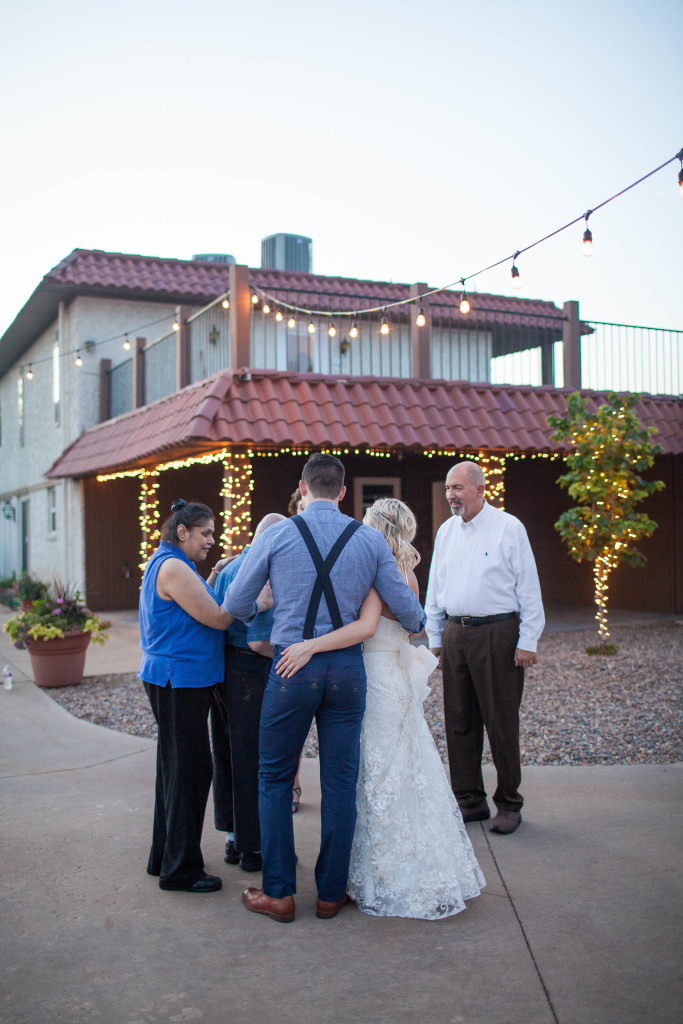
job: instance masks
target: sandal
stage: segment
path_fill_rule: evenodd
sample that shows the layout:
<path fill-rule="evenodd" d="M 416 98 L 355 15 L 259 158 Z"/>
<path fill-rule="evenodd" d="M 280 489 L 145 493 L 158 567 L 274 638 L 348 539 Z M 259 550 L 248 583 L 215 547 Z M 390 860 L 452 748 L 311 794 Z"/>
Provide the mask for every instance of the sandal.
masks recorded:
<path fill-rule="evenodd" d="M 301 787 L 299 786 L 293 788 L 292 813 L 293 814 L 297 813 L 299 806 L 301 794 Z"/>

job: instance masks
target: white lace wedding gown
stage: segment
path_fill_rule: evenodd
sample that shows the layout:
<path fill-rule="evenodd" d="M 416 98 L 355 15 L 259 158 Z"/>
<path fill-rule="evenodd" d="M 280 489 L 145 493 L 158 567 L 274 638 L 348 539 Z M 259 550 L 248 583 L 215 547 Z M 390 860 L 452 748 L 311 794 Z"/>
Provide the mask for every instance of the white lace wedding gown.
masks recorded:
<path fill-rule="evenodd" d="M 408 635 L 399 622 L 381 616 L 375 636 L 364 643 L 364 657 L 367 676 L 367 703 L 360 740 L 360 769 L 357 790 L 357 822 L 354 836 L 347 892 L 367 914 L 438 920 L 465 909 L 465 900 L 477 896 L 486 882 L 476 859 L 459 810 L 423 712 L 422 702 L 430 691 L 426 679 L 438 662 L 426 648 L 409 645 Z"/>

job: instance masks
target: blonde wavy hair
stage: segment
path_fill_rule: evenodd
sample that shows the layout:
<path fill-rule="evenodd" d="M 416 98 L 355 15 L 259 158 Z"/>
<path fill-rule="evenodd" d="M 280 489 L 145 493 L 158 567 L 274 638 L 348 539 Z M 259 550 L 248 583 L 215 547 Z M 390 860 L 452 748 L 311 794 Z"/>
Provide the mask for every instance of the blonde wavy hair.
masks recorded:
<path fill-rule="evenodd" d="M 366 510 L 363 520 L 364 524 L 379 530 L 387 541 L 399 568 L 405 573 L 414 569 L 421 559 L 420 554 L 411 543 L 416 534 L 417 524 L 414 514 L 406 504 L 395 498 L 381 498 Z"/>

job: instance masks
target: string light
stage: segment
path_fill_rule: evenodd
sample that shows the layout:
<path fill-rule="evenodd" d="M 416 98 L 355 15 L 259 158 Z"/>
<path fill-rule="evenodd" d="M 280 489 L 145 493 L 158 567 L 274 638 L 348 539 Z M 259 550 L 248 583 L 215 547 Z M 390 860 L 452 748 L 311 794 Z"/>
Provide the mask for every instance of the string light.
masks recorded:
<path fill-rule="evenodd" d="M 32 365 L 33 364 L 29 363 L 25 374 L 25 378 L 28 380 L 32 380 L 34 375 L 32 369 Z"/>
<path fill-rule="evenodd" d="M 172 325 L 172 330 L 177 333 L 180 329 L 180 324 L 178 320 L 174 320 L 174 321 Z"/>
<path fill-rule="evenodd" d="M 424 305 L 420 304 L 418 312 L 415 323 L 416 323 L 416 326 L 421 327 L 425 326 L 426 322 L 426 318 L 425 314 Z"/>
<path fill-rule="evenodd" d="M 385 314 L 381 319 L 380 330 L 380 334 L 385 336 L 390 333 L 390 328 L 388 320 Z"/>
<path fill-rule="evenodd" d="M 358 326 L 356 320 L 354 320 L 351 328 L 349 332 L 349 337 L 353 339 L 358 338 L 359 332 Z"/>
<path fill-rule="evenodd" d="M 592 254 L 592 234 L 588 226 L 588 219 L 592 211 L 588 210 L 584 216 L 586 227 L 583 234 L 583 253 L 585 257 L 590 257 Z"/>
<path fill-rule="evenodd" d="M 683 198 L 683 148 L 677 155 L 677 157 L 681 162 L 681 168 L 679 171 L 678 175 L 679 195 L 682 200 Z"/>
<path fill-rule="evenodd" d="M 253 305 L 257 305 L 259 301 L 259 296 L 255 293 L 257 292 L 252 292 L 251 301 Z"/>
<path fill-rule="evenodd" d="M 262 309 L 263 313 L 267 315 L 268 314 L 270 313 L 271 309 L 270 304 L 269 306 L 268 302 L 264 302 Z"/>
<path fill-rule="evenodd" d="M 294 316 L 293 315 L 289 317 L 288 323 L 288 327 L 291 328 L 295 328 L 296 326 L 296 320 Z"/>
<path fill-rule="evenodd" d="M 514 290 L 520 290 L 521 286 L 521 280 L 519 271 L 517 267 L 513 261 L 511 270 L 512 286 Z M 513 260 L 517 258 L 517 253 L 513 259 Z"/>
<path fill-rule="evenodd" d="M 309 318 L 308 324 L 307 326 L 307 330 L 309 334 L 314 334 L 316 330 L 315 324 L 313 323 L 312 319 Z"/>
<path fill-rule="evenodd" d="M 328 334 L 331 338 L 332 337 L 336 336 L 337 332 L 336 326 L 335 325 L 332 321 L 328 329 Z"/>
<path fill-rule="evenodd" d="M 279 309 L 278 309 L 275 314 L 275 320 L 278 322 L 282 322 L 283 318 L 283 314 L 281 310 Z"/>
<path fill-rule="evenodd" d="M 158 492 L 159 484 L 158 478 L 159 472 L 159 466 L 154 469 L 138 471 L 140 476 L 139 509 L 139 520 L 141 532 L 141 538 L 139 551 L 140 559 L 139 567 L 142 572 L 158 544 L 160 538 L 159 519 L 160 521 Z"/>
<path fill-rule="evenodd" d="M 228 298 L 224 298 L 221 304 L 223 309 L 228 310 L 230 307 L 230 303 Z"/>
<path fill-rule="evenodd" d="M 126 334 L 125 337 L 123 344 L 123 349 L 127 351 L 131 350 L 131 343 L 129 339 L 128 334 Z"/>
<path fill-rule="evenodd" d="M 77 349 L 76 352 L 76 356 L 74 361 L 76 366 L 81 367 L 83 364 L 82 358 L 81 358 L 79 349 Z"/>
<path fill-rule="evenodd" d="M 465 279 L 463 278 L 460 282 L 463 286 L 463 290 L 459 306 L 459 310 L 462 315 L 467 315 L 470 311 L 471 307 L 468 299 L 466 290 L 464 286 L 465 284 Z"/>

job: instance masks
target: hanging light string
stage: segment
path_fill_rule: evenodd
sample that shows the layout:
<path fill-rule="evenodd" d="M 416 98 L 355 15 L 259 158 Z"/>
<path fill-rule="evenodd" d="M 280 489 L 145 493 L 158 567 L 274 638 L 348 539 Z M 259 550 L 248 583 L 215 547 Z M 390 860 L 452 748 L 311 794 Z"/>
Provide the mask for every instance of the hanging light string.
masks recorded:
<path fill-rule="evenodd" d="M 255 292 L 263 299 L 274 305 L 280 306 L 294 312 L 327 317 L 343 316 L 356 318 L 361 315 L 381 312 L 385 314 L 387 309 L 414 303 L 416 299 L 421 305 L 424 299 L 460 285 L 465 293 L 465 283 L 511 260 L 515 261 L 517 257 L 554 237 L 587 218 L 586 212 L 519 250 L 483 268 L 440 287 L 432 289 L 415 296 L 363 309 L 331 311 L 298 306 L 284 301 L 257 286 L 253 286 Z M 612 202 L 663 169 L 676 160 L 680 160 L 682 164 L 678 179 L 683 190 L 683 148 L 678 153 L 638 179 L 592 208 L 588 213 L 590 215 Z M 463 301 L 467 302 L 466 293 Z"/>

